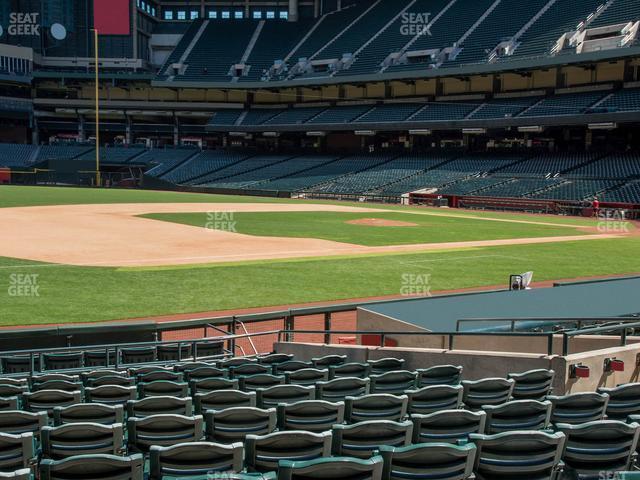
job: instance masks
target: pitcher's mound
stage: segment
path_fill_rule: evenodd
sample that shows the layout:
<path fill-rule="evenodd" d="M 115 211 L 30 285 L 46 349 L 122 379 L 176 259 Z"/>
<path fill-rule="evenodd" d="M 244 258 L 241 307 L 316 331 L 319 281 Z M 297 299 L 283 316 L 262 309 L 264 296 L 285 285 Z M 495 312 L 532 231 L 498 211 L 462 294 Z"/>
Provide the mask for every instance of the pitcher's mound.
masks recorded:
<path fill-rule="evenodd" d="M 385 227 L 409 227 L 418 226 L 418 224 L 409 222 L 400 221 L 384 219 L 376 218 L 366 218 L 362 219 L 351 220 L 346 222 L 347 224 L 360 225 L 370 226 Z"/>

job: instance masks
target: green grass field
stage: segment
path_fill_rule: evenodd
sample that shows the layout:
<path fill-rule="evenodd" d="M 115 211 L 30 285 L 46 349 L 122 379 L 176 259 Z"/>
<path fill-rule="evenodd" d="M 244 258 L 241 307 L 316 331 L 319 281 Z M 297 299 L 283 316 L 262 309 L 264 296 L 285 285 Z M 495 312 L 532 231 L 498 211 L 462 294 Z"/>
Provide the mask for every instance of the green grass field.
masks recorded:
<path fill-rule="evenodd" d="M 620 274 L 640 273 L 640 236 L 620 239 L 599 239 L 548 244 L 493 247 L 419 253 L 374 255 L 354 257 L 278 260 L 224 264 L 146 268 L 79 267 L 39 263 L 0 256 L 0 325 L 15 325 L 97 321 L 239 308 L 258 307 L 400 294 L 403 284 L 403 275 L 430 274 L 432 291 L 505 284 L 509 274 L 533 270 L 537 281 Z M 595 225 L 587 219 L 460 211 L 446 211 L 451 217 L 409 215 L 401 212 L 434 212 L 419 208 L 375 205 L 390 211 L 380 215 L 419 223 L 418 227 L 385 228 L 345 225 L 345 216 L 286 214 L 288 220 L 277 214 L 236 214 L 240 233 L 260 235 L 283 235 L 283 221 L 289 236 L 311 236 L 371 245 L 394 243 L 434 242 L 461 236 L 466 239 L 507 238 L 575 234 L 576 230 L 565 226 L 549 227 L 473 220 L 462 216 L 541 221 L 563 225 Z M 0 186 L 0 207 L 95 203 L 236 202 L 285 202 L 281 200 L 161 192 Z M 16 275 L 37 275 L 37 296 L 12 296 L 9 290 Z M 202 220 L 202 215 L 189 215 L 162 219 L 193 224 Z"/>

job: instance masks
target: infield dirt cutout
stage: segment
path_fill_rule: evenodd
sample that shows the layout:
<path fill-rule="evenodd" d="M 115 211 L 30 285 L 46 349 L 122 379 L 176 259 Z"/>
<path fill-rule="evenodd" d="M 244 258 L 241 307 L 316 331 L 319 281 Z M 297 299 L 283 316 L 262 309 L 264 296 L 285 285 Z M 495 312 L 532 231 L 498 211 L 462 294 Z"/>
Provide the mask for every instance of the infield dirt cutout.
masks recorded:
<path fill-rule="evenodd" d="M 506 245 L 547 243 L 620 237 L 625 235 L 611 234 L 509 239 L 370 247 L 310 238 L 262 237 L 142 218 L 138 215 L 157 213 L 187 213 L 210 212 L 224 213 L 247 212 L 353 212 L 373 215 L 389 211 L 371 208 L 316 204 L 220 203 L 151 203 L 147 204 L 102 204 L 0 208 L 0 224 L 6 226 L 0 238 L 0 256 L 58 264 L 83 266 L 146 267 L 258 260 L 400 252 L 412 252 Z M 542 221 L 536 222 L 513 220 L 514 223 L 549 224 Z M 493 220 L 511 222 L 503 218 Z"/>
<path fill-rule="evenodd" d="M 384 219 L 376 218 L 366 218 L 362 219 L 351 220 L 344 223 L 355 225 L 369 226 L 380 227 L 411 227 L 418 226 L 418 224 L 409 222 L 400 221 Z"/>

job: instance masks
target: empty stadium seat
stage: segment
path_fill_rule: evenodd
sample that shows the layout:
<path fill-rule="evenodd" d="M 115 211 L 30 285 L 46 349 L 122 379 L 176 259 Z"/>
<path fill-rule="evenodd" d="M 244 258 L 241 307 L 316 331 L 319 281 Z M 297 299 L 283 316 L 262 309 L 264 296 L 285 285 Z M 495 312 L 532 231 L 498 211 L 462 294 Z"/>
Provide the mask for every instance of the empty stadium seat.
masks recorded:
<path fill-rule="evenodd" d="M 277 406 L 277 425 L 280 430 L 303 430 L 317 433 L 330 430 L 333 425 L 343 423 L 345 414 L 345 406 L 343 402 L 339 402 L 333 403 L 321 400 L 306 401 L 298 402 L 286 405 L 282 404 Z"/>
<path fill-rule="evenodd" d="M 321 369 L 327 368 L 330 366 L 340 365 L 346 362 L 348 356 L 344 355 L 325 355 L 327 356 L 312 358 L 312 361 L 314 368 Z"/>
<path fill-rule="evenodd" d="M 237 441 L 243 441 L 247 435 L 265 435 L 271 433 L 275 430 L 277 421 L 275 409 L 266 409 L 266 410 L 250 407 L 238 407 L 217 411 L 206 411 L 206 435 L 208 440 L 224 443 L 229 443 Z"/>
<path fill-rule="evenodd" d="M 382 444 L 390 446 L 401 447 L 411 444 L 413 425 L 412 421 L 396 422 L 385 420 L 373 420 L 347 425 L 336 425 L 332 426 L 333 438 L 333 454 L 337 456 L 349 456 L 359 458 L 369 458 Z"/>
<path fill-rule="evenodd" d="M 231 380 L 224 378 L 203 378 L 205 379 L 193 380 L 190 381 L 190 390 L 194 398 L 197 393 L 206 393 L 218 390 L 237 390 L 240 388 L 238 379 Z"/>
<path fill-rule="evenodd" d="M 457 446 L 439 443 L 410 445 L 405 447 L 390 447 L 383 444 L 380 448 L 380 454 L 384 460 L 383 480 L 399 480 L 408 478 L 419 479 L 437 478 L 444 480 L 464 480 L 472 476 L 476 453 L 476 447 L 472 444 Z"/>
<path fill-rule="evenodd" d="M 0 451 L 2 454 L 0 457 L 0 471 L 5 472 L 10 472 L 26 468 L 31 469 L 32 465 L 37 462 L 35 446 L 33 433 L 29 432 L 25 433 L 11 434 L 2 432 L 0 435 Z"/>
<path fill-rule="evenodd" d="M 54 407 L 53 412 L 54 426 L 72 423 L 95 423 L 109 425 L 116 423 L 124 423 L 124 410 L 122 405 L 110 405 L 95 403 L 81 403 L 63 407 Z"/>
<path fill-rule="evenodd" d="M 313 365 L 311 362 L 307 362 L 296 360 L 291 360 L 284 362 L 275 364 L 272 372 L 276 375 L 283 375 L 288 372 L 292 372 L 313 367 Z"/>
<path fill-rule="evenodd" d="M 459 385 L 462 379 L 462 375 L 463 367 L 451 365 L 439 365 L 424 369 L 417 369 L 417 387 L 424 387 L 432 385 Z"/>
<path fill-rule="evenodd" d="M 461 408 L 463 397 L 463 387 L 460 385 L 453 385 L 433 385 L 424 387 L 414 390 L 408 390 L 404 392 L 408 397 L 408 412 L 411 414 L 427 414 L 442 410 L 453 410 Z"/>
<path fill-rule="evenodd" d="M 608 419 L 615 420 L 625 420 L 628 416 L 640 414 L 640 383 L 629 383 L 613 388 L 600 388 L 596 391 L 601 394 L 607 394 L 609 398 L 606 409 L 606 415 Z"/>
<path fill-rule="evenodd" d="M 378 375 L 374 374 L 370 375 L 370 389 L 371 393 L 382 393 L 399 394 L 407 390 L 415 387 L 416 379 L 416 372 L 404 371 L 401 370 L 397 371 L 389 371 Z"/>
<path fill-rule="evenodd" d="M 589 392 L 577 393 L 564 396 L 548 396 L 547 398 L 552 404 L 552 416 L 551 421 L 555 424 L 561 423 L 570 424 L 580 424 L 603 419 L 609 399 L 608 395 Z"/>
<path fill-rule="evenodd" d="M 272 387 L 257 390 L 257 405 L 261 408 L 274 408 L 281 404 L 289 404 L 307 400 L 315 400 L 315 386 L 285 385 L 277 385 Z"/>
<path fill-rule="evenodd" d="M 26 468 L 25 469 L 21 469 L 10 472 L 0 472 L 0 479 L 23 480 L 32 480 L 33 478 L 31 470 L 32 469 Z"/>
<path fill-rule="evenodd" d="M 262 356 L 258 358 L 258 363 L 268 365 L 280 364 L 294 359 L 294 355 L 290 354 L 274 353 L 268 355 Z"/>
<path fill-rule="evenodd" d="M 440 442 L 451 443 L 456 443 L 461 440 L 466 440 L 473 433 L 485 433 L 486 414 L 483 412 L 474 412 L 466 410 L 444 410 L 426 415 L 415 414 L 410 417 L 414 424 L 413 435 L 413 443 L 436 443 Z"/>
<path fill-rule="evenodd" d="M 277 480 L 306 480 L 336 478 L 343 480 L 382 480 L 383 461 L 382 457 L 376 456 L 365 459 L 360 459 L 348 457 L 334 457 L 305 461 L 282 461 L 279 465 Z"/>
<path fill-rule="evenodd" d="M 283 460 L 298 461 L 307 461 L 319 458 L 329 457 L 331 453 L 332 435 L 330 431 L 315 433 L 294 430 L 290 431 L 276 432 L 264 435 L 247 435 L 245 442 L 246 453 L 245 462 L 248 471 L 267 472 L 277 470 L 278 462 Z"/>
<path fill-rule="evenodd" d="M 202 414 L 208 410 L 222 410 L 233 407 L 255 407 L 257 403 L 256 392 L 244 392 L 237 390 L 217 390 L 206 393 L 199 393 L 194 396 L 195 412 Z"/>
<path fill-rule="evenodd" d="M 407 413 L 408 399 L 406 395 L 376 394 L 370 394 L 357 397 L 345 397 L 345 419 L 347 423 L 356 423 L 369 420 L 383 420 L 400 421 L 404 419 Z"/>
<path fill-rule="evenodd" d="M 329 378 L 331 379 L 348 377 L 353 378 L 353 377 L 360 378 L 366 378 L 370 375 L 371 366 L 367 363 L 352 363 L 347 363 L 336 365 L 329 365 Z"/>
<path fill-rule="evenodd" d="M 120 350 L 122 364 L 134 364 L 141 363 L 152 362 L 156 360 L 156 347 L 133 347 L 131 348 L 124 348 Z"/>
<path fill-rule="evenodd" d="M 203 417 L 200 415 L 190 416 L 172 415 L 162 414 L 139 418 L 133 417 L 128 419 L 127 424 L 129 446 L 141 452 L 148 452 L 151 447 L 155 445 L 160 446 L 169 446 L 181 443 L 196 442 L 202 440 L 204 429 Z"/>
<path fill-rule="evenodd" d="M 171 477 L 185 478 L 189 476 L 202 475 L 202 476 L 211 475 L 215 472 L 223 472 L 223 474 L 242 471 L 244 451 L 242 443 L 234 443 L 225 445 L 208 442 L 190 442 L 166 447 L 154 446 L 150 447 L 150 478 L 156 480 Z"/>
<path fill-rule="evenodd" d="M 555 377 L 555 373 L 553 370 L 539 369 L 518 374 L 514 373 L 509 374 L 507 378 L 515 380 L 515 385 L 512 394 L 513 398 L 517 400 L 543 400 L 551 392 L 553 381 Z"/>
<path fill-rule="evenodd" d="M 85 397 L 88 402 L 101 403 L 111 405 L 124 405 L 127 401 L 137 399 L 137 389 L 134 385 L 129 387 L 116 385 L 104 385 L 93 388 L 85 388 Z"/>
<path fill-rule="evenodd" d="M 530 478 L 552 480 L 556 478 L 561 460 L 566 439 L 564 433 L 553 433 L 524 431 L 520 432 L 507 432 L 494 435 L 471 434 L 469 440 L 475 444 L 477 448 L 475 470 L 478 480 L 491 480 L 513 478 Z"/>
<path fill-rule="evenodd" d="M 32 433 L 35 435 L 39 435 L 40 430 L 48 423 L 47 411 L 30 412 L 22 411 L 0 411 L 0 432 L 4 433 L 15 434 Z"/>
<path fill-rule="evenodd" d="M 543 430 L 549 428 L 551 419 L 551 414 L 552 404 L 548 401 L 541 402 L 534 400 L 515 400 L 504 404 L 493 406 L 489 405 L 482 407 L 486 414 L 486 434 L 496 434 L 509 431 L 530 430 Z"/>
<path fill-rule="evenodd" d="M 616 420 L 598 420 L 577 425 L 563 424 L 556 424 L 556 429 L 566 435 L 566 445 L 563 457 L 566 472 L 579 479 L 596 478 L 604 472 L 625 471 L 630 469 L 637 446 L 640 433 L 640 425 L 636 423 L 627 424 Z"/>
<path fill-rule="evenodd" d="M 83 366 L 84 353 L 80 352 L 78 353 L 66 353 L 62 354 L 58 353 L 54 354 L 42 354 L 45 370 L 55 370 L 79 368 Z"/>
<path fill-rule="evenodd" d="M 42 452 L 45 458 L 57 460 L 79 455 L 106 454 L 114 456 L 123 452 L 123 425 L 119 423 L 108 425 L 93 423 L 69 423 L 54 427 L 44 426 L 41 433 Z"/>
<path fill-rule="evenodd" d="M 390 358 L 384 358 L 377 360 L 368 360 L 367 362 L 371 367 L 370 373 L 373 375 L 378 375 L 386 373 L 393 371 L 398 371 L 403 370 L 403 366 L 405 361 L 404 359 Z"/>
<path fill-rule="evenodd" d="M 143 456 L 139 454 L 126 457 L 109 455 L 95 454 L 97 455 L 80 455 L 60 460 L 43 459 L 40 465 L 41 480 L 68 480 L 72 478 L 82 478 L 96 480 L 144 480 L 144 463 Z"/>
<path fill-rule="evenodd" d="M 272 369 L 270 366 L 257 364 L 258 363 L 248 363 L 236 366 L 229 366 L 229 378 L 239 378 L 261 374 L 272 374 Z"/>
<path fill-rule="evenodd" d="M 68 392 L 60 390 L 42 390 L 35 392 L 23 393 L 23 405 L 25 410 L 32 412 L 45 411 L 51 416 L 55 407 L 62 407 L 71 405 L 81 403 L 81 391 L 76 391 Z"/>
<path fill-rule="evenodd" d="M 189 385 L 185 382 L 177 382 L 166 380 L 158 380 L 145 383 L 137 383 L 140 398 L 143 398 L 157 396 L 170 396 L 182 398 L 187 397 L 189 390 Z"/>
<path fill-rule="evenodd" d="M 369 393 L 370 381 L 368 378 L 363 379 L 351 377 L 346 377 L 342 378 L 336 378 L 327 382 L 318 382 L 316 385 L 316 398 L 320 400 L 333 401 L 341 401 L 347 396 L 361 396 Z"/>
<path fill-rule="evenodd" d="M 240 389 L 244 391 L 256 391 L 259 389 L 269 388 L 275 386 L 285 384 L 285 377 L 281 375 L 273 375 L 264 373 L 262 374 L 257 374 L 244 377 L 240 377 L 239 381 Z"/>
<path fill-rule="evenodd" d="M 472 409 L 479 409 L 486 405 L 500 405 L 510 400 L 515 384 L 513 379 L 508 380 L 500 378 L 488 378 L 476 381 L 470 381 L 466 380 L 461 382 L 464 389 L 463 402 L 466 406 Z"/>
<path fill-rule="evenodd" d="M 306 368 L 290 372 L 285 372 L 285 383 L 295 385 L 300 385 L 304 386 L 313 385 L 320 381 L 326 382 L 329 378 L 329 373 L 327 369 Z"/>
<path fill-rule="evenodd" d="M 153 396 L 137 400 L 131 400 L 126 403 L 126 409 L 128 417 L 134 417 L 143 418 L 150 415 L 167 414 L 172 414 L 185 416 L 189 416 L 193 414 L 192 399 L 189 397 L 183 398 L 168 396 Z"/>

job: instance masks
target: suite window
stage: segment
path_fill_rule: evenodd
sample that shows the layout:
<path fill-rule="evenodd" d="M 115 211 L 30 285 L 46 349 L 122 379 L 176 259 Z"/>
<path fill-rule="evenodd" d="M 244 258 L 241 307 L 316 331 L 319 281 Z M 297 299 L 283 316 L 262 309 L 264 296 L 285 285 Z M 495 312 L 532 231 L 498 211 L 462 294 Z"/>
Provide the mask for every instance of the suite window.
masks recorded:
<path fill-rule="evenodd" d="M 173 11 L 169 10 L 168 10 L 164 12 L 164 19 L 167 20 L 172 20 L 174 19 L 174 15 Z"/>
<path fill-rule="evenodd" d="M 180 20 L 186 20 L 186 12 L 184 11 L 178 11 L 177 14 L 177 19 Z"/>

